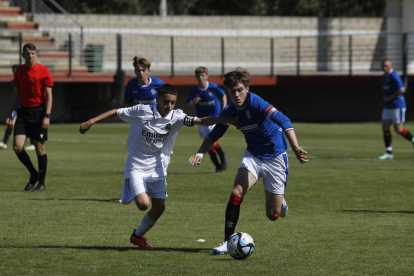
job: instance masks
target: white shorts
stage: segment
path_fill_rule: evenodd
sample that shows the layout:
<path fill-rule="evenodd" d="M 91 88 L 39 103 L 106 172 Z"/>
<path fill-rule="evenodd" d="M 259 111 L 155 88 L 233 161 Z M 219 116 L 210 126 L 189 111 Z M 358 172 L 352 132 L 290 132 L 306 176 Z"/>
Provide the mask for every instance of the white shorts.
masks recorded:
<path fill-rule="evenodd" d="M 405 121 L 405 116 L 406 108 L 402 108 L 386 109 L 384 108 L 382 112 L 382 120 L 393 120 L 391 121 L 395 124 L 404 123 Z"/>
<path fill-rule="evenodd" d="M 216 125 L 206 126 L 199 125 L 199 135 L 201 139 L 205 139 L 207 136 L 212 130 L 215 126 Z"/>
<path fill-rule="evenodd" d="M 244 168 L 253 174 L 257 181 L 262 177 L 265 190 L 273 194 L 284 194 L 288 177 L 288 158 L 286 152 L 272 159 L 259 159 L 255 157 L 247 150 L 242 159 L 241 163 L 240 168 Z"/>
<path fill-rule="evenodd" d="M 124 184 L 122 190 L 122 195 L 121 200 L 123 204 L 130 204 L 136 196 L 142 193 L 146 192 L 150 197 L 154 198 L 165 199 L 168 197 L 167 192 L 167 184 L 165 180 L 149 180 L 141 175 L 137 173 L 131 177 L 125 179 Z"/>

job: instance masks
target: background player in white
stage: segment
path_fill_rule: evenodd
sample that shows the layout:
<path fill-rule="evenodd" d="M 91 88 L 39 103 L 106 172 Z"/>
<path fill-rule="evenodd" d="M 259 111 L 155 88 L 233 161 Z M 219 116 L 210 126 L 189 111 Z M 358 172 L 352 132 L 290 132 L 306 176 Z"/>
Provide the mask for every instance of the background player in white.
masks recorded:
<path fill-rule="evenodd" d="M 167 196 L 166 167 L 164 160 L 165 155 L 169 156 L 178 132 L 183 125 L 189 126 L 198 125 L 209 125 L 223 123 L 232 123 L 237 124 L 238 120 L 229 118 L 205 118 L 189 117 L 181 110 L 173 110 L 177 100 L 177 92 L 174 86 L 165 84 L 159 88 L 156 105 L 146 105 L 140 104 L 130 107 L 110 110 L 81 124 L 79 131 L 83 134 L 92 127 L 94 123 L 111 116 L 117 114 L 120 119 L 131 124 L 127 145 L 129 155 L 126 163 L 124 172 L 125 180 L 122 191 L 122 204 L 129 204 L 134 200 L 139 210 L 144 211 L 148 209 L 151 199 L 152 207 L 144 217 L 139 227 L 135 229 L 130 238 L 130 242 L 143 249 L 152 249 L 143 236 L 153 227 L 165 209 L 165 200 Z"/>
<path fill-rule="evenodd" d="M 402 126 L 405 121 L 406 103 L 403 94 L 406 92 L 402 81 L 399 75 L 393 69 L 392 63 L 390 59 L 384 59 L 382 62 L 382 67 L 384 74 L 382 77 L 382 82 L 384 94 L 383 98 L 384 106 L 382 113 L 382 126 L 386 151 L 383 155 L 379 157 L 380 160 L 389 159 L 393 159 L 394 157 L 392 153 L 392 138 L 390 130 L 392 123 L 396 132 L 414 144 L 414 139 L 411 133 Z"/>
<path fill-rule="evenodd" d="M 302 163 L 307 162 L 307 152 L 299 147 L 293 127 L 289 119 L 270 104 L 248 90 L 251 83 L 249 72 L 242 67 L 225 74 L 224 86 L 233 102 L 221 112 L 220 116 L 232 117 L 240 119 L 240 124 L 238 128 L 245 136 L 247 148 L 236 176 L 232 192 L 226 209 L 224 242 L 218 247 L 213 249 L 213 254 L 222 254 L 227 253 L 227 240 L 234 233 L 240 213 L 240 206 L 246 194 L 258 181 L 262 177 L 265 190 L 265 198 L 266 214 L 269 219 L 274 221 L 287 215 L 288 207 L 284 199 L 285 188 L 288 176 L 288 161 L 286 152 L 287 146 L 285 134 L 297 158 Z M 200 165 L 203 154 L 227 131 L 227 126 L 221 124 L 216 126 L 203 142 L 197 154 L 190 157 L 189 162 L 192 166 Z"/>
<path fill-rule="evenodd" d="M 198 118 L 199 117 L 218 117 L 221 111 L 227 104 L 227 97 L 225 91 L 221 89 L 218 85 L 208 81 L 208 69 L 205 67 L 197 67 L 195 71 L 195 76 L 199 85 L 192 86 L 186 102 L 188 106 L 195 105 Z M 216 173 L 220 173 L 228 167 L 226 155 L 219 143 L 217 141 L 208 152 L 211 159 L 216 168 Z M 199 126 L 199 134 L 201 139 L 205 139 L 214 126 Z M 217 157 L 217 154 L 220 158 L 220 163 Z"/>
<path fill-rule="evenodd" d="M 154 77 L 150 77 L 150 72 L 151 62 L 143 57 L 135 56 L 133 59 L 134 72 L 137 77 L 128 81 L 126 89 L 124 95 L 124 102 L 125 106 L 132 106 L 136 104 L 155 104 L 158 91 L 159 87 L 165 83 L 161 79 Z"/>

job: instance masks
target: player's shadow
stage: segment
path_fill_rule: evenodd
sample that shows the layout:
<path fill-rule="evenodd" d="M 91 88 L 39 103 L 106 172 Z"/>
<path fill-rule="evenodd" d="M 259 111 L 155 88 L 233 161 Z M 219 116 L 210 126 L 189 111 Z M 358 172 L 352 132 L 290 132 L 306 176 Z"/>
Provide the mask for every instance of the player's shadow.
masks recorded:
<path fill-rule="evenodd" d="M 154 248 L 151 250 L 143 250 L 136 247 L 128 246 L 130 247 L 101 246 L 38 246 L 33 248 L 52 249 L 72 249 L 87 250 L 110 251 L 119 251 L 123 252 L 133 250 L 144 251 L 149 252 L 154 251 L 171 252 L 194 253 L 206 253 L 206 254 L 211 252 L 211 248 L 170 248 L 164 247 Z"/>
<path fill-rule="evenodd" d="M 68 199 L 50 198 L 43 199 L 41 198 L 32 198 L 27 200 L 42 201 L 88 201 L 101 202 L 118 203 L 119 203 L 120 198 L 112 199 L 92 199 L 88 198 L 82 199 Z"/>
<path fill-rule="evenodd" d="M 391 214 L 414 214 L 414 211 L 403 211 L 405 210 L 399 211 L 389 211 L 371 210 L 339 210 L 339 212 L 359 213 L 374 213 Z"/>

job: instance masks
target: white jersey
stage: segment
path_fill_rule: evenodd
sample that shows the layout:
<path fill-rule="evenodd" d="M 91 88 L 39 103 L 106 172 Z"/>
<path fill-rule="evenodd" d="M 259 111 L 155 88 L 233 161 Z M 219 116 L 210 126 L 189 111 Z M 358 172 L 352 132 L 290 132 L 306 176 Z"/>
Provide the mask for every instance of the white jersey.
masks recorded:
<path fill-rule="evenodd" d="M 117 114 L 120 119 L 131 124 L 127 145 L 129 155 L 126 163 L 124 172 L 125 178 L 130 178 L 132 173 L 137 172 L 144 174 L 154 180 L 158 180 L 165 179 L 167 165 L 164 159 L 168 158 L 171 154 L 177 133 L 184 124 L 185 113 L 180 109 L 171 111 L 168 115 L 162 117 L 157 110 L 156 105 L 145 105 L 139 104 L 131 107 L 118 109 Z"/>

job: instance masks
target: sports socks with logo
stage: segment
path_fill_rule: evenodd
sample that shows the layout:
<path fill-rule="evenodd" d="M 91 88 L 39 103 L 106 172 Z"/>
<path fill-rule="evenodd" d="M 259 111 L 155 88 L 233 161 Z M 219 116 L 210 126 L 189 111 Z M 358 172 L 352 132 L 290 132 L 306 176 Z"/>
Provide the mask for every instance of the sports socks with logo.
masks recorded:
<path fill-rule="evenodd" d="M 45 181 L 46 172 L 47 168 L 47 154 L 43 154 L 45 155 L 38 156 L 38 160 L 39 174 L 39 184 L 40 184 L 44 185 Z"/>
<path fill-rule="evenodd" d="M 240 210 L 240 204 L 242 203 L 243 199 L 242 197 L 232 194 L 231 195 L 226 209 L 225 222 L 225 240 L 226 242 L 229 238 L 234 232 L 239 218 Z"/>

